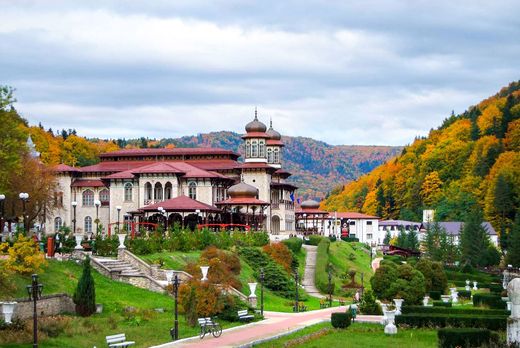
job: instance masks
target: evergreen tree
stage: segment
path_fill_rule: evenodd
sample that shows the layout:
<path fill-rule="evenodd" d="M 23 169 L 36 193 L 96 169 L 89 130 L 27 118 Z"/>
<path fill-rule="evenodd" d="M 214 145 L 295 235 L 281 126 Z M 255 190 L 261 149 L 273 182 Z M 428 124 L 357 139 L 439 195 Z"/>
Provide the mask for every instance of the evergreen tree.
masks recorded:
<path fill-rule="evenodd" d="M 403 248 L 408 248 L 407 243 L 407 238 L 406 233 L 403 227 L 401 227 L 398 235 L 397 240 L 396 246 Z"/>
<path fill-rule="evenodd" d="M 494 193 L 494 198 L 493 203 L 496 211 L 500 216 L 500 228 L 501 238 L 503 238 L 502 234 L 505 236 L 506 231 L 509 226 L 509 222 L 514 218 L 515 208 L 514 186 L 513 185 L 504 174 L 499 174 L 497 178 Z"/>
<path fill-rule="evenodd" d="M 469 213 L 462 229 L 460 236 L 461 262 L 468 263 L 474 266 L 480 266 L 486 264 L 486 257 L 485 252 L 490 244 L 488 235 L 486 230 L 482 225 L 483 221 L 482 212 L 478 206 L 474 206 Z"/>
<path fill-rule="evenodd" d="M 392 238 L 390 231 L 387 230 L 384 238 L 383 243 L 385 245 L 390 245 L 390 242 Z"/>
<path fill-rule="evenodd" d="M 520 210 L 516 214 L 514 222 L 509 237 L 508 242 L 507 263 L 513 265 L 513 267 L 520 267 Z"/>
<path fill-rule="evenodd" d="M 407 243 L 406 241 L 407 248 L 414 250 L 419 250 L 419 242 L 417 233 L 413 228 L 408 232 L 407 237 Z"/>
<path fill-rule="evenodd" d="M 89 316 L 96 312 L 95 291 L 95 287 L 94 280 L 91 273 L 90 258 L 87 254 L 87 256 L 83 263 L 83 272 L 81 277 L 78 283 L 75 293 L 74 292 L 73 300 L 76 305 L 76 311 L 78 315 L 85 316 Z"/>

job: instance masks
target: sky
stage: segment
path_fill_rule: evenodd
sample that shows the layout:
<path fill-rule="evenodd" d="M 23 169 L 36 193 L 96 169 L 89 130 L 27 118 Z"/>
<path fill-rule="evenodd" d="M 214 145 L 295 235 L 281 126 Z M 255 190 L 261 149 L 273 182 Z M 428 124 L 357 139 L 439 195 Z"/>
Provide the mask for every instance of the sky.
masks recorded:
<path fill-rule="evenodd" d="M 42 124 L 55 130 L 74 128 L 81 135 L 100 138 L 173 137 L 224 130 L 243 133 L 245 124 L 252 120 L 256 106 L 260 120 L 267 124 L 272 118 L 274 128 L 284 135 L 311 137 L 331 144 L 404 145 L 438 127 L 451 112 L 460 113 L 520 77 L 520 1 L 423 1 L 419 0 L 307 1 L 176 0 L 130 1 L 0 0 L 0 84 L 15 87 L 18 111 L 33 125 Z"/>

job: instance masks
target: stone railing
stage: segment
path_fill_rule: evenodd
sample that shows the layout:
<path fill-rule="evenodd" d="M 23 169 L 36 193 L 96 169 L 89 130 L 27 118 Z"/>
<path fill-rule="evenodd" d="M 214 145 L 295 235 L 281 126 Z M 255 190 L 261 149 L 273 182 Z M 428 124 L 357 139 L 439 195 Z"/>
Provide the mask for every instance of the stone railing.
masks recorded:
<path fill-rule="evenodd" d="M 75 305 L 71 297 L 66 294 L 54 294 L 52 295 L 43 295 L 37 302 L 37 312 L 39 316 L 49 316 L 67 313 L 75 313 Z M 16 299 L 17 304 L 14 309 L 13 318 L 17 318 L 23 320 L 33 317 L 33 301 L 26 299 Z"/>

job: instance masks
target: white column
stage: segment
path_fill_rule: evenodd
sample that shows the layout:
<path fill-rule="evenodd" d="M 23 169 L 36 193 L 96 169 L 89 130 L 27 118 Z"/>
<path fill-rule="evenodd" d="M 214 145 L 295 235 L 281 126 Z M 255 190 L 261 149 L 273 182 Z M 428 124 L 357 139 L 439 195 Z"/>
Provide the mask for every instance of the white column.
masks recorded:
<path fill-rule="evenodd" d="M 515 278 L 509 282 L 507 287 L 508 295 L 511 301 L 511 314 L 507 322 L 507 345 L 518 345 L 520 342 L 520 278 Z"/>

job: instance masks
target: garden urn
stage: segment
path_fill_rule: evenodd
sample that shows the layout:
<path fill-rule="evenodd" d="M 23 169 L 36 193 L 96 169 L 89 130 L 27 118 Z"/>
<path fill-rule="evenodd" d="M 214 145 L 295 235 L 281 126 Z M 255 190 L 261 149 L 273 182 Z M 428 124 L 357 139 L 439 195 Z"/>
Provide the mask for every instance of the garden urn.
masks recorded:
<path fill-rule="evenodd" d="M 451 295 L 441 295 L 441 298 L 444 303 L 448 303 L 451 298 Z"/>
<path fill-rule="evenodd" d="M 16 306 L 17 302 L 3 302 L 2 305 L 2 312 L 4 316 L 4 319 L 5 323 L 9 324 L 12 323 L 12 319 L 11 321 L 13 315 L 15 306 Z"/>
<path fill-rule="evenodd" d="M 249 297 L 256 297 L 255 293 L 257 285 L 256 281 L 255 283 L 248 283 L 250 289 L 250 293 Z"/>
<path fill-rule="evenodd" d="M 478 290 L 477 286 L 478 282 L 477 281 L 473 281 L 473 290 Z"/>
<path fill-rule="evenodd" d="M 387 318 L 386 314 L 388 305 L 384 303 L 381 303 L 381 307 L 383 314 L 383 318 L 381 322 L 382 325 L 386 325 L 387 323 Z"/>
<path fill-rule="evenodd" d="M 470 281 L 468 280 L 466 280 L 466 284 L 465 289 L 466 291 L 470 291 L 471 290 Z"/>
<path fill-rule="evenodd" d="M 119 240 L 119 244 L 118 249 L 126 249 L 126 246 L 124 244 L 126 236 L 126 234 L 117 234 Z"/>
<path fill-rule="evenodd" d="M 397 327 L 396 327 L 394 322 L 396 313 L 396 310 L 387 310 L 383 312 L 385 313 L 384 314 L 387 319 L 387 323 L 384 329 L 384 333 L 387 334 L 392 335 L 397 333 Z"/>
<path fill-rule="evenodd" d="M 451 299 L 453 303 L 457 303 L 458 301 L 458 297 L 457 288 L 450 288 L 450 293 Z"/>
<path fill-rule="evenodd" d="M 76 233 L 75 238 L 76 243 L 75 250 L 81 250 L 84 248 L 81 245 L 82 239 L 83 241 L 83 236 L 78 234 L 77 235 Z"/>
<path fill-rule="evenodd" d="M 202 274 L 202 279 L 200 280 L 204 281 L 208 280 L 207 276 L 209 268 L 209 266 L 200 266 Z"/>
<path fill-rule="evenodd" d="M 396 307 L 395 314 L 396 315 L 401 315 L 401 308 L 404 301 L 403 299 L 393 299 L 394 302 Z"/>
<path fill-rule="evenodd" d="M 429 296 L 425 296 L 423 299 L 423 306 L 428 306 L 429 298 Z"/>

